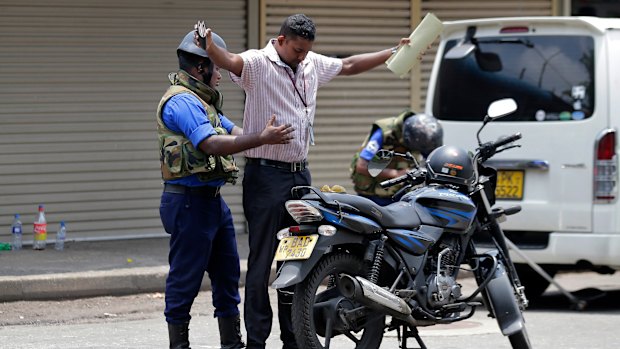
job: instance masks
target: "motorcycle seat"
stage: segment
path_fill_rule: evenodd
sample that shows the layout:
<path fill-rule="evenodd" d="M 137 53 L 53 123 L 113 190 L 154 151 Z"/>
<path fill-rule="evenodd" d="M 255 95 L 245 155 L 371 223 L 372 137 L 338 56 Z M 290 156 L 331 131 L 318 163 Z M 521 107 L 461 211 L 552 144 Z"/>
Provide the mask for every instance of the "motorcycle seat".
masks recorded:
<path fill-rule="evenodd" d="M 359 210 L 363 215 L 371 218 L 378 222 L 383 228 L 406 228 L 410 229 L 421 225 L 421 221 L 413 206 L 407 202 L 399 201 L 385 206 L 381 206 L 369 199 L 361 196 L 348 194 L 336 193 L 323 193 L 324 196 L 330 200 L 334 200 L 351 206 Z M 319 197 L 313 194 L 307 194 L 304 198 L 308 198 L 313 195 L 317 198 Z M 344 210 L 348 211 L 345 205 Z"/>

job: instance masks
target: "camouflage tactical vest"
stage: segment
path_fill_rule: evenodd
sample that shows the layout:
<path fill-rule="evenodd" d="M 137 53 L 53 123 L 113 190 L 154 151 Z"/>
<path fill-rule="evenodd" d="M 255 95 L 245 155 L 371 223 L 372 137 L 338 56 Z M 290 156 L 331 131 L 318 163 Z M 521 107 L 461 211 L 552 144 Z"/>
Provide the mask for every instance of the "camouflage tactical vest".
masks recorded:
<path fill-rule="evenodd" d="M 222 126 L 219 116 L 215 108 L 207 103 L 195 93 L 188 88 L 178 85 L 171 85 L 160 101 L 157 111 L 157 127 L 160 155 L 162 178 L 168 180 L 181 178 L 196 174 L 201 182 L 205 182 L 222 179 L 235 185 L 239 170 L 232 155 L 222 156 L 210 155 L 194 147 L 190 140 L 181 133 L 173 132 L 165 126 L 162 117 L 162 110 L 165 103 L 173 96 L 182 93 L 189 93 L 195 96 L 200 100 L 208 114 L 209 120 L 218 135 L 228 135 L 228 131 Z"/>
<path fill-rule="evenodd" d="M 358 173 L 355 171 L 357 161 L 359 158 L 361 150 L 365 148 L 369 141 L 371 136 L 377 129 L 381 129 L 383 137 L 383 142 L 382 149 L 391 150 L 400 147 L 404 144 L 403 138 L 402 127 L 406 118 L 414 114 L 411 110 L 406 110 L 397 116 L 376 120 L 369 134 L 358 151 L 353 158 L 350 168 L 351 177 L 353 181 L 355 191 L 359 194 L 370 196 L 375 196 L 385 198 L 391 198 L 403 185 L 398 185 L 385 189 L 381 188 L 378 184 L 382 181 L 371 176 Z M 387 168 L 392 169 L 407 169 L 412 167 L 413 163 L 401 157 L 394 157 Z M 422 156 L 417 152 L 413 154 L 420 161 Z"/>

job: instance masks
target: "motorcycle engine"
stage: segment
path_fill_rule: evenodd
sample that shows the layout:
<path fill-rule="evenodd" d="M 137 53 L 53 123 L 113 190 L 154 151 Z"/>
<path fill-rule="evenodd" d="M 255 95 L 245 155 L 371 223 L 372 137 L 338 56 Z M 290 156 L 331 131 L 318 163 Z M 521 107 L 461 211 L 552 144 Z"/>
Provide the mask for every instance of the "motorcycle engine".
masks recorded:
<path fill-rule="evenodd" d="M 441 244 L 438 249 L 439 253 L 435 256 L 437 257 L 434 264 L 435 268 L 429 275 L 427 282 L 428 291 L 427 296 L 428 304 L 433 308 L 438 308 L 454 302 L 462 295 L 460 286 L 452 275 L 455 275 L 454 270 L 457 258 L 457 254 L 454 250 L 454 245 L 450 246 L 446 244 Z"/>
<path fill-rule="evenodd" d="M 428 302 L 432 308 L 437 308 L 452 303 L 461 296 L 461 289 L 459 284 L 457 284 L 455 279 L 449 276 L 433 274 L 429 279 L 428 284 Z"/>

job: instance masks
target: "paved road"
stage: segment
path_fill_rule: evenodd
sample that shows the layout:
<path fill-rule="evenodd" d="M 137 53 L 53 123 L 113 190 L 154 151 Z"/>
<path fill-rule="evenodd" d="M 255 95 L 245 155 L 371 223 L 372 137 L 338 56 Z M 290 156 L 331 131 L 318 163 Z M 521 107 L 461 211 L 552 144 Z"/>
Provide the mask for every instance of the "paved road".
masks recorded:
<path fill-rule="evenodd" d="M 162 314 L 163 300 L 161 292 L 147 294 L 118 297 L 104 297 L 66 301 L 0 303 L 0 319 L 23 317 L 17 325 L 0 325 L 0 349 L 61 348 L 167 348 L 167 333 Z M 525 314 L 526 324 L 535 348 L 550 348 L 575 349 L 580 348 L 616 349 L 620 340 L 620 333 L 617 329 L 620 318 L 620 275 L 602 276 L 590 273 L 560 275 L 557 280 L 571 290 L 577 290 L 584 284 L 594 285 L 608 291 L 606 297 L 593 301 L 582 313 L 570 310 L 569 301 L 552 288 L 539 304 L 532 306 Z M 483 309 L 470 319 L 456 324 L 423 328 L 420 332 L 429 348 L 440 349 L 487 349 L 510 348 L 508 340 L 501 335 L 494 320 L 487 317 Z M 200 294 L 193 309 L 193 318 L 189 333 L 193 348 L 218 348 L 217 326 L 210 303 L 211 294 L 207 291 Z M 393 332 L 386 335 L 381 348 L 397 348 L 397 340 Z M 274 323 L 274 330 L 268 342 L 268 348 L 280 348 L 277 327 Z M 334 346 L 339 349 L 346 349 L 349 341 L 334 340 Z M 275 292 L 271 291 L 272 301 L 275 305 Z"/>

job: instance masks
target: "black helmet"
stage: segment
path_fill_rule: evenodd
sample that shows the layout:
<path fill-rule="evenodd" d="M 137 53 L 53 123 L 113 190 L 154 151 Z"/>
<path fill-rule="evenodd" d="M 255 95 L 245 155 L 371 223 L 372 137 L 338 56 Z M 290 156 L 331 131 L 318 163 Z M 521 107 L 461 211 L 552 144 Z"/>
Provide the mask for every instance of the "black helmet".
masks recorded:
<path fill-rule="evenodd" d="M 177 55 L 181 51 L 189 53 L 205 58 L 209 58 L 206 50 L 202 48 L 197 45 L 194 38 L 195 32 L 196 31 L 192 30 L 184 37 L 177 49 Z M 218 46 L 226 49 L 227 47 L 223 39 L 216 33 L 212 32 L 212 38 L 214 43 Z"/>
<path fill-rule="evenodd" d="M 433 183 L 443 183 L 455 185 L 464 188 L 468 188 L 473 184 L 474 178 L 474 172 L 472 160 L 467 151 L 458 147 L 445 145 L 433 150 L 426 160 L 427 176 L 428 182 Z"/>
<path fill-rule="evenodd" d="M 413 114 L 404 121 L 403 128 L 403 136 L 404 146 L 410 151 L 419 151 L 423 156 L 427 156 L 431 151 L 443 144 L 443 130 L 437 119 L 432 116 L 424 114 Z"/>

